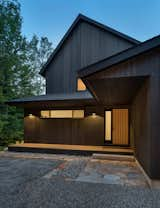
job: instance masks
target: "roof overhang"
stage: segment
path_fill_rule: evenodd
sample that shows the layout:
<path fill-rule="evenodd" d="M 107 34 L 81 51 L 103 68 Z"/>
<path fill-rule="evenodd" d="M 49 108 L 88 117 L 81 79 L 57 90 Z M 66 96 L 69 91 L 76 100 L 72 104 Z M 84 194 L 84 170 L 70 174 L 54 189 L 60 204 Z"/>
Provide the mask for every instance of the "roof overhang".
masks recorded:
<path fill-rule="evenodd" d="M 83 100 L 74 100 L 58 101 L 59 100 L 55 101 L 36 101 L 20 102 L 15 102 L 7 103 L 11 106 L 13 106 L 25 108 L 31 108 L 48 109 L 52 109 L 68 107 L 66 108 L 72 108 L 76 107 L 74 108 L 85 106 L 94 105 L 96 101 L 92 99 L 85 99 Z"/>
<path fill-rule="evenodd" d="M 98 72 L 100 72 L 120 63 L 144 53 L 145 53 L 154 49 L 160 47 L 160 35 L 153 38 L 141 43 L 140 44 L 126 50 L 116 54 L 112 56 L 97 62 L 79 70 L 79 77 L 84 78 L 88 76 L 90 76 Z"/>
<path fill-rule="evenodd" d="M 141 86 L 147 79 L 151 75 L 146 73 L 134 73 L 133 70 L 127 73 L 128 68 L 124 66 L 123 64 L 129 61 L 133 62 L 133 57 L 135 58 L 134 61 L 136 62 L 140 56 L 146 54 L 151 51 L 154 52 L 159 53 L 160 43 L 160 36 L 156 36 L 158 37 L 153 38 L 127 50 L 106 59 L 100 61 L 96 63 L 84 68 L 79 71 L 79 75 L 85 83 L 87 87 L 97 100 L 100 104 L 109 105 L 117 105 L 130 104 L 132 100 Z M 123 66 L 119 72 L 118 71 L 122 65 Z M 132 67 L 132 63 L 130 66 Z M 138 65 L 135 66 L 138 67 Z M 105 76 L 102 75 L 105 74 Z"/>
<path fill-rule="evenodd" d="M 93 105 L 97 102 L 96 101 L 89 92 L 85 91 L 87 92 L 80 92 L 69 94 L 53 94 L 55 95 L 50 94 L 44 95 L 21 98 L 13 100 L 7 102 L 8 105 L 13 106 L 21 107 L 26 108 L 37 108 L 42 109 L 58 108 L 71 107 L 71 108 L 84 106 L 85 105 Z"/>
<path fill-rule="evenodd" d="M 89 79 L 91 80 L 86 79 L 85 82 L 86 83 L 88 87 L 92 92 L 99 104 L 108 106 L 115 105 L 129 105 L 132 101 L 136 94 L 139 89 L 148 77 L 149 76 L 138 76 L 136 77 L 117 77 L 113 78 Z"/>

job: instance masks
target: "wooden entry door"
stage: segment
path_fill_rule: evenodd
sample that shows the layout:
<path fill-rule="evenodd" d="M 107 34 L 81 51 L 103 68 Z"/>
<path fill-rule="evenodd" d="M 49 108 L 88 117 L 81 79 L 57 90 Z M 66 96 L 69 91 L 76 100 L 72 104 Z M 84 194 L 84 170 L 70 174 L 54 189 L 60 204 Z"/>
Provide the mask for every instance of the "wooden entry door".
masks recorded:
<path fill-rule="evenodd" d="M 113 109 L 112 112 L 112 144 L 119 145 L 127 145 L 129 144 L 128 135 L 128 127 L 129 129 L 128 124 L 129 126 L 128 119 L 128 109 Z"/>

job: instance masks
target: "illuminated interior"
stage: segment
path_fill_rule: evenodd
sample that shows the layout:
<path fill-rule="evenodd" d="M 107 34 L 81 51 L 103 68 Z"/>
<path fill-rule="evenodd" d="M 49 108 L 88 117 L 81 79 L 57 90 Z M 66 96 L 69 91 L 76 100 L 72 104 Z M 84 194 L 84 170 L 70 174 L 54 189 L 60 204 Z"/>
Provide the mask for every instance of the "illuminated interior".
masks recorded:
<path fill-rule="evenodd" d="M 41 113 L 41 117 L 44 118 L 84 118 L 84 110 L 42 110 Z"/>
<path fill-rule="evenodd" d="M 84 118 L 84 110 L 73 110 L 73 118 Z"/>
<path fill-rule="evenodd" d="M 50 113 L 50 117 L 53 118 L 72 118 L 72 110 L 51 110 Z"/>
<path fill-rule="evenodd" d="M 44 110 L 42 110 L 41 113 L 41 117 L 45 118 L 49 118 L 50 116 L 50 111 Z"/>
<path fill-rule="evenodd" d="M 86 89 L 86 87 L 83 81 L 79 78 L 77 80 L 77 91 L 85 91 Z"/>
<path fill-rule="evenodd" d="M 32 114 L 30 114 L 27 116 L 31 119 L 35 118 L 36 117 Z"/>
<path fill-rule="evenodd" d="M 105 141 L 111 141 L 111 111 L 105 111 Z"/>

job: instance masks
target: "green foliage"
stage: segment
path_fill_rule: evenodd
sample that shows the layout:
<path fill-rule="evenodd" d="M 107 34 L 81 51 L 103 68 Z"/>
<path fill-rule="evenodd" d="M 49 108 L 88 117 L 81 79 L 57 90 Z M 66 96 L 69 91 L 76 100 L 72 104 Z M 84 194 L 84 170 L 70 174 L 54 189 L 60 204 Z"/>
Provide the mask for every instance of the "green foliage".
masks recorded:
<path fill-rule="evenodd" d="M 52 43 L 50 43 L 46 37 L 41 37 L 41 39 L 40 39 L 35 35 L 34 35 L 31 40 L 28 44 L 28 62 L 27 62 L 31 68 L 30 69 L 33 73 L 33 77 L 36 77 L 36 79 L 32 79 L 32 83 L 34 86 L 34 94 L 39 95 L 39 94 L 43 94 L 45 91 L 45 82 L 44 78 L 40 75 L 39 76 L 39 72 L 43 65 L 47 60 L 53 50 L 52 47 Z"/>
<path fill-rule="evenodd" d="M 22 24 L 22 18 L 20 14 L 20 5 L 17 0 L 0 0 L 0 146 L 20 140 L 23 138 L 23 109 L 17 109 L 14 107 L 10 107 L 5 104 L 6 101 L 16 98 L 21 97 L 34 95 L 42 93 L 44 90 L 44 80 L 40 77 L 38 73 L 40 69 L 50 54 L 52 50 L 52 46 L 48 39 L 43 37 L 39 40 L 35 34 L 30 42 L 23 36 L 21 32 Z"/>
<path fill-rule="evenodd" d="M 0 151 L 3 151 L 5 147 L 4 146 L 0 146 Z"/>
<path fill-rule="evenodd" d="M 21 141 L 23 138 L 23 118 L 22 120 L 23 114 L 23 110 L 21 109 L 16 109 L 15 107 L 11 107 L 5 106 L 5 110 L 7 110 L 7 112 L 3 111 L 0 124 L 3 124 L 1 125 L 0 134 L 1 138 L 0 143 L 1 147 L 3 144 L 4 146 L 8 144 L 9 143 L 13 143 L 17 140 Z"/>

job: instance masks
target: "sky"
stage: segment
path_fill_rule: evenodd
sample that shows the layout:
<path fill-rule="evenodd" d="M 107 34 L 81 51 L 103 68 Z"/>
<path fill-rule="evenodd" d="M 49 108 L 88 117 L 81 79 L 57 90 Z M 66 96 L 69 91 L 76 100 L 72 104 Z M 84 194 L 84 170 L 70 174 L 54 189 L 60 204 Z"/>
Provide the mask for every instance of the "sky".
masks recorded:
<path fill-rule="evenodd" d="M 23 22 L 22 31 L 24 35 L 30 39 L 34 33 L 40 37 L 45 36 L 53 43 L 53 47 L 55 48 L 72 23 L 79 13 L 80 13 L 117 30 L 141 41 L 144 41 L 153 37 L 160 34 L 160 0 L 19 0 L 21 7 L 21 14 L 23 18 Z"/>

